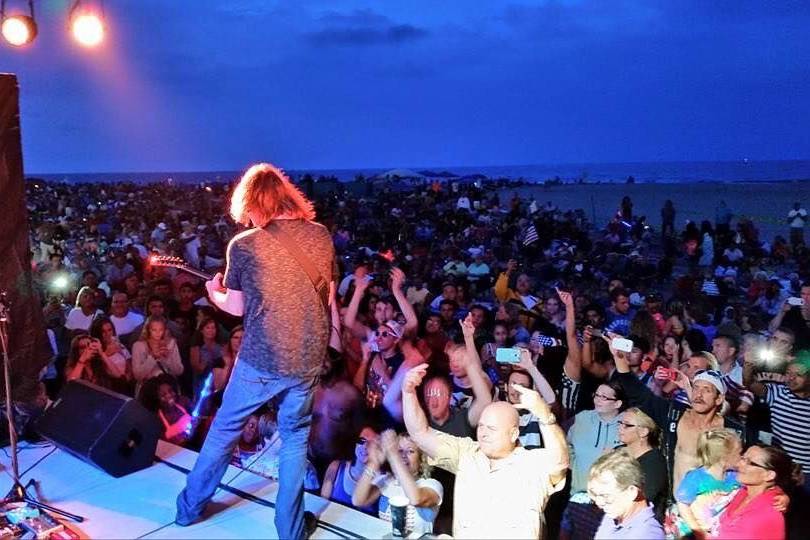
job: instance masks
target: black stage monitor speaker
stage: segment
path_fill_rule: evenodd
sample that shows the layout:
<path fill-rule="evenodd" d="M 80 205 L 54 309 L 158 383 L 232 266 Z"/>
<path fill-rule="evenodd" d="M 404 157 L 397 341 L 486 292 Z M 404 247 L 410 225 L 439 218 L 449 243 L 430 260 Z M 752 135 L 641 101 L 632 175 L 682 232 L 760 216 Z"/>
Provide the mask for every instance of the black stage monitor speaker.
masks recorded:
<path fill-rule="evenodd" d="M 134 399 L 81 380 L 70 381 L 64 388 L 57 400 L 36 422 L 37 432 L 60 448 L 116 477 L 120 477 L 152 465 L 161 428 L 157 418 Z"/>

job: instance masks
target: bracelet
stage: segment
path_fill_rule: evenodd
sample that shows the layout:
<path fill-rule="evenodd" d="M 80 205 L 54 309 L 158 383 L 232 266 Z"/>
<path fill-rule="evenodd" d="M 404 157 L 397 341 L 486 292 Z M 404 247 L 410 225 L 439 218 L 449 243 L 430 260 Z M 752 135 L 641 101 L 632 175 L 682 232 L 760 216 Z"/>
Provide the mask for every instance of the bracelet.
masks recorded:
<path fill-rule="evenodd" d="M 556 417 L 552 412 L 546 419 L 539 419 L 538 417 L 538 423 L 541 425 L 546 426 L 555 424 L 557 422 Z"/>
<path fill-rule="evenodd" d="M 377 472 L 370 467 L 366 466 L 363 471 L 363 474 L 369 478 L 369 479 L 373 481 L 376 476 Z"/>

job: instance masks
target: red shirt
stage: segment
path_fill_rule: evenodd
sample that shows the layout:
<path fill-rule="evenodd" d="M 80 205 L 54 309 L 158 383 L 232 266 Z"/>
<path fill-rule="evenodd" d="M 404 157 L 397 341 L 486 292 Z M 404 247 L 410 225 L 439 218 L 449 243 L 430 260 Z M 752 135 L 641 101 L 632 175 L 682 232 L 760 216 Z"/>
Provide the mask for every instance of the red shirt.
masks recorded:
<path fill-rule="evenodd" d="M 716 538 L 726 540 L 744 539 L 771 540 L 784 540 L 786 535 L 784 518 L 783 514 L 774 508 L 774 497 L 782 491 L 777 488 L 770 488 L 752 500 L 744 508 L 739 508 L 747 495 L 747 488 L 743 485 L 720 516 L 718 530 Z"/>

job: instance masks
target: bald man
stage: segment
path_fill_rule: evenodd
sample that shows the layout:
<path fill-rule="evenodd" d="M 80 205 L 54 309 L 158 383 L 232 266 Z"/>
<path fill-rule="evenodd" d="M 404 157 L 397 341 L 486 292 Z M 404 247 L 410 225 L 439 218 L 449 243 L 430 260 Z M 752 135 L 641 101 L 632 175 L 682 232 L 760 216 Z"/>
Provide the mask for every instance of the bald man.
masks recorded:
<path fill-rule="evenodd" d="M 453 537 L 458 538 L 542 538 L 544 533 L 543 511 L 549 496 L 563 487 L 569 459 L 565 437 L 549 407 L 537 392 L 518 385 L 512 386 L 522 395 L 519 403 L 496 402 L 489 405 L 483 410 L 477 425 L 477 442 L 469 438 L 456 437 L 431 429 L 417 399 L 416 388 L 425 376 L 428 364 L 421 364 L 408 371 L 403 382 L 403 416 L 408 431 L 413 440 L 429 458 L 430 463 L 456 475 L 454 504 Z M 519 420 L 517 408 L 527 409 L 537 416 L 546 446 L 542 449 L 527 450 L 519 445 Z"/>

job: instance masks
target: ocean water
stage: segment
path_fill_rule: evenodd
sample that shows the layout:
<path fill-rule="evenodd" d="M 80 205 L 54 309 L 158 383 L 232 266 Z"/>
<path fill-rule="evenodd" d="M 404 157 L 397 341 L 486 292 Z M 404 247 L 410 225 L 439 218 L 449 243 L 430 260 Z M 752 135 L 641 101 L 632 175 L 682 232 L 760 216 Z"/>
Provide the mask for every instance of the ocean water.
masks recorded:
<path fill-rule="evenodd" d="M 414 172 L 451 173 L 461 177 L 479 174 L 492 178 L 522 179 L 538 183 L 557 178 L 566 183 L 584 182 L 593 183 L 625 183 L 630 176 L 638 183 L 757 182 L 810 181 L 810 160 L 760 161 L 734 161 L 599 163 L 498 166 L 401 167 Z M 164 182 L 169 181 L 178 183 L 231 182 L 239 177 L 242 171 L 199 171 L 195 172 L 137 172 L 103 173 L 27 174 L 28 178 L 40 178 L 52 181 L 62 181 L 71 183 L 132 181 L 138 183 Z M 287 171 L 293 178 L 299 178 L 307 172 L 317 178 L 321 176 L 333 176 L 342 181 L 352 181 L 359 175 L 369 177 L 381 174 L 391 169 L 313 169 Z"/>

